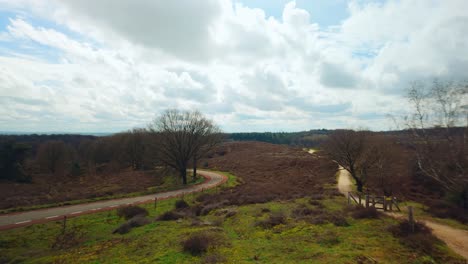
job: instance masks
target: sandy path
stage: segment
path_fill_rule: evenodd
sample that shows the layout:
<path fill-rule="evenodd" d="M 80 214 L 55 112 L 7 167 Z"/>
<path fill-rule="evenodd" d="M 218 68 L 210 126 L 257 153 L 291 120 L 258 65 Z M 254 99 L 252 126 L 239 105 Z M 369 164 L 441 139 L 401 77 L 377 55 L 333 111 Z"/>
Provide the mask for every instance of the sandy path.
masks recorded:
<path fill-rule="evenodd" d="M 449 226 L 437 223 L 427 220 L 420 220 L 433 230 L 433 234 L 443 241 L 454 251 L 468 260 L 468 231 L 463 230 L 454 228 Z M 338 189 L 343 195 L 347 196 L 347 193 L 352 190 L 352 184 L 349 173 L 340 166 L 338 182 Z M 400 213 L 388 212 L 387 215 L 400 219 L 406 218 L 406 216 Z"/>
<path fill-rule="evenodd" d="M 352 191 L 352 184 L 351 177 L 348 171 L 347 171 L 342 167 L 340 165 L 339 169 L 338 188 L 339 192 L 341 193 L 347 197 L 348 193 Z"/>
<path fill-rule="evenodd" d="M 198 173 L 207 179 L 205 182 L 182 189 L 142 196 L 109 200 L 95 202 L 68 206 L 57 207 L 30 211 L 0 215 L 0 230 L 3 230 L 40 223 L 60 220 L 65 217 L 73 217 L 81 215 L 116 209 L 117 207 L 122 206 L 152 202 L 157 198 L 158 200 L 162 200 L 187 194 L 202 191 L 206 189 L 215 187 L 227 181 L 227 177 L 221 174 L 208 171 L 199 170 Z"/>

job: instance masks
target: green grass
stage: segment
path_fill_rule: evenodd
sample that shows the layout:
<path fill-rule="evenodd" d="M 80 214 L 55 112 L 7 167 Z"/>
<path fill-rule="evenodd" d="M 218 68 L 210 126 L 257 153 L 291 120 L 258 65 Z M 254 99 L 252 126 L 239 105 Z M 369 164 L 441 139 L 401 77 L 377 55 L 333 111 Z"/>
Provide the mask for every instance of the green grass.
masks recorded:
<path fill-rule="evenodd" d="M 76 227 L 84 233 L 84 239 L 74 247 L 64 250 L 51 249 L 54 239 L 61 231 L 62 222 L 53 222 L 5 231 L 0 235 L 0 262 L 45 263 L 200 263 L 204 257 L 195 257 L 182 251 L 180 242 L 191 233 L 207 230 L 215 230 L 226 238 L 226 244 L 208 250 L 207 255 L 216 254 L 224 256 L 229 263 L 356 263 L 357 258 L 364 256 L 374 258 L 380 263 L 435 263 L 431 256 L 416 252 L 404 246 L 387 231 L 388 226 L 396 224 L 396 220 L 390 218 L 358 220 L 347 218 L 350 225 L 346 227 L 337 227 L 332 224 L 314 225 L 291 218 L 291 213 L 300 203 L 309 206 L 307 198 L 250 205 L 237 207 L 237 214 L 230 218 L 224 219 L 219 227 L 193 227 L 189 219 L 179 221 L 157 221 L 143 227 L 136 228 L 126 235 L 112 235 L 112 230 L 125 221 L 116 216 L 116 210 L 68 219 L 68 228 Z M 270 213 L 261 213 L 266 208 L 273 212 L 282 212 L 288 216 L 286 224 L 281 224 L 270 229 L 264 229 L 255 225 L 257 221 L 266 219 Z M 159 201 L 156 210 L 153 204 L 141 205 L 149 211 L 151 219 L 174 208 L 175 199 Z M 344 208 L 346 200 L 340 197 L 320 201 L 328 211 L 338 212 Z M 230 178 L 223 188 L 240 184 L 235 176 L 229 173 L 223 173 Z M 222 217 L 213 212 L 200 219 L 214 222 Z M 191 194 L 183 197 L 188 203 L 193 204 L 198 194 Z M 440 250 L 448 255 L 454 255 L 446 246 L 442 245 Z M 216 192 L 220 189 L 211 189 L 206 192 Z"/>
<path fill-rule="evenodd" d="M 214 170 L 208 170 L 216 173 L 221 174 L 227 177 L 229 177 L 228 178 L 227 182 L 222 185 L 222 188 L 231 188 L 243 183 L 242 179 L 239 178 L 235 176 L 231 173 L 230 172 L 226 172 Z"/>
<path fill-rule="evenodd" d="M 171 176 L 166 176 L 165 182 L 160 186 L 150 187 L 143 191 L 104 196 L 84 199 L 73 200 L 55 203 L 42 204 L 38 205 L 17 207 L 0 210 L 0 214 L 34 210 L 47 208 L 86 203 L 115 199 L 141 196 L 145 195 L 152 194 L 180 189 L 188 187 L 183 185 L 177 181 L 175 177 Z M 205 177 L 198 177 L 196 181 L 188 181 L 188 186 L 189 186 L 201 183 L 205 181 Z"/>

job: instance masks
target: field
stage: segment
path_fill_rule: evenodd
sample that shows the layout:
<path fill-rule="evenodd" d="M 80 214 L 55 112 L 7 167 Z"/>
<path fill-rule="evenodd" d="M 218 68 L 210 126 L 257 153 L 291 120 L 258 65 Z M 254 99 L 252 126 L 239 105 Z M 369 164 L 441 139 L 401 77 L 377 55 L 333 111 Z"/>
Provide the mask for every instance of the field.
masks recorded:
<path fill-rule="evenodd" d="M 133 171 L 129 169 L 121 172 L 92 175 L 86 175 L 78 177 L 58 177 L 51 175 L 38 175 L 34 178 L 33 183 L 24 183 L 0 182 L 0 211 L 4 212 L 19 211 L 53 206 L 73 204 L 99 200 L 141 195 L 154 192 L 181 188 L 183 184 L 174 177 L 166 177 L 166 173 L 164 170 L 142 171 Z"/>
<path fill-rule="evenodd" d="M 143 226 L 134 228 L 126 234 L 112 234 L 115 229 L 126 222 L 114 210 L 70 219 L 64 229 L 61 221 L 4 231 L 0 235 L 0 263 L 204 263 L 466 263 L 442 243 L 428 234 L 419 234 L 420 238 L 405 239 L 395 236 L 393 231 L 398 224 L 396 220 L 380 215 L 357 214 L 355 209 L 346 207 L 346 200 L 336 192 L 336 165 L 328 160 L 308 154 L 300 149 L 255 142 L 228 143 L 216 150 L 212 156 L 201 162 L 202 167 L 229 172 L 230 178 L 227 186 L 184 197 L 189 207 L 181 206 L 181 202 L 173 199 L 160 202 L 155 209 L 151 203 L 143 206 L 149 213 Z"/>

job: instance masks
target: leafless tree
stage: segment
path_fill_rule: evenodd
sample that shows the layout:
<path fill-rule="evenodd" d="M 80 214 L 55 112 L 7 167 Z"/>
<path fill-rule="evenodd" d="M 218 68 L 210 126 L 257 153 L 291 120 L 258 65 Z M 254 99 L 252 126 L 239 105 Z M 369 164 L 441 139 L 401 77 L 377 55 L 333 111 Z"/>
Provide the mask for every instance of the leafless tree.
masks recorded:
<path fill-rule="evenodd" d="M 408 154 L 402 146 L 398 144 L 398 138 L 390 135 L 384 135 L 380 133 L 372 133 L 368 141 L 369 151 L 373 157 L 372 160 L 373 161 L 368 178 L 368 186 L 374 191 L 380 192 L 386 196 L 391 196 L 397 194 L 405 194 L 411 182 L 409 175 L 409 161 Z"/>
<path fill-rule="evenodd" d="M 331 134 L 323 146 L 328 155 L 350 173 L 350 174 L 355 181 L 358 191 L 362 192 L 368 177 L 368 173 L 374 161 L 374 157 L 369 150 L 368 138 L 369 132 L 365 131 L 342 130 L 338 130 Z"/>
<path fill-rule="evenodd" d="M 414 147 L 418 168 L 422 174 L 436 181 L 448 192 L 462 195 L 461 199 L 466 207 L 468 192 L 468 156 L 467 130 L 468 120 L 468 83 L 458 83 L 451 81 L 440 81 L 436 80 L 429 86 L 421 82 L 416 82 L 412 84 L 408 91 L 408 98 L 413 108 L 413 113 L 406 118 L 406 124 L 412 133 L 413 137 L 413 149 Z"/>
<path fill-rule="evenodd" d="M 215 145 L 219 143 L 217 134 L 220 134 L 220 129 L 210 120 L 206 118 L 198 111 L 181 111 L 174 109 L 166 111 L 153 121 L 149 126 L 149 130 L 157 135 L 157 149 L 160 161 L 178 171 L 185 185 L 187 182 L 187 168 L 190 161 L 194 161 L 194 168 L 196 168 L 196 162 L 198 158 Z"/>
<path fill-rule="evenodd" d="M 407 174 L 399 157 L 401 154 L 393 139 L 388 136 L 368 131 L 337 130 L 330 135 L 323 145 L 323 148 L 328 155 L 346 170 L 348 171 L 356 183 L 357 190 L 362 193 L 365 187 L 374 191 L 382 192 L 385 195 L 391 195 L 400 191 L 398 181 L 403 181 Z"/>

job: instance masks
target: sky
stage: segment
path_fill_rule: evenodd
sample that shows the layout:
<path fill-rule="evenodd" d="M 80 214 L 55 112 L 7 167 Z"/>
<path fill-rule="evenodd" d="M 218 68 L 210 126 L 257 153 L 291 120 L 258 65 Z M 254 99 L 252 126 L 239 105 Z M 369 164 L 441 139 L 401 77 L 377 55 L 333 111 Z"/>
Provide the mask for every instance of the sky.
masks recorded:
<path fill-rule="evenodd" d="M 301 0 L 293 1 L 271 0 L 183 0 L 173 1 L 151 0 L 0 0 L 0 131 L 39 132 L 117 132 L 145 126 L 166 109 L 198 110 L 213 120 L 226 132 L 299 131 L 314 129 L 361 128 L 376 130 L 395 129 L 395 122 L 388 116 L 403 117 L 411 110 L 405 95 L 408 88 L 414 81 L 429 81 L 435 79 L 468 80 L 468 0 L 349 0 Z"/>

